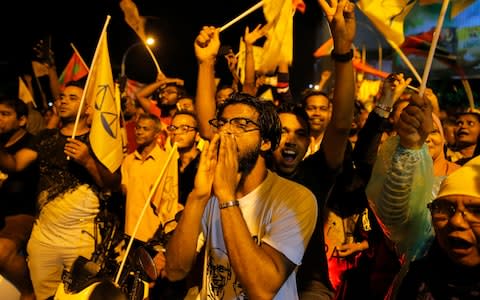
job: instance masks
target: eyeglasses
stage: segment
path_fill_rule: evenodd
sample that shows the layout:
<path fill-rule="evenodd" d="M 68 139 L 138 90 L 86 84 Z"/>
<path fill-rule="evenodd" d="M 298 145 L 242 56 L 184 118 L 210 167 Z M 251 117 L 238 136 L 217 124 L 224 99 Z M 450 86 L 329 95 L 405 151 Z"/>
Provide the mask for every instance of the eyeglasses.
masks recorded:
<path fill-rule="evenodd" d="M 227 124 L 230 124 L 229 132 L 233 134 L 240 134 L 256 130 L 260 130 L 260 125 L 257 123 L 247 118 L 239 117 L 227 120 L 222 118 L 216 119 L 216 118 L 209 120 L 209 124 L 214 127 L 220 130 L 222 128 Z"/>
<path fill-rule="evenodd" d="M 169 125 L 168 127 L 167 125 L 167 130 L 172 133 L 183 134 L 188 132 L 191 131 L 197 130 L 197 128 L 192 126 L 186 125 L 181 125 L 177 126 L 173 125 Z"/>
<path fill-rule="evenodd" d="M 455 203 L 441 199 L 437 199 L 432 202 L 427 204 L 427 206 L 431 213 L 433 219 L 437 221 L 445 221 L 453 217 L 457 211 L 459 211 L 464 218 L 471 224 L 480 225 L 480 204 L 466 205 L 464 206 L 464 210 L 458 210 L 457 205 Z"/>

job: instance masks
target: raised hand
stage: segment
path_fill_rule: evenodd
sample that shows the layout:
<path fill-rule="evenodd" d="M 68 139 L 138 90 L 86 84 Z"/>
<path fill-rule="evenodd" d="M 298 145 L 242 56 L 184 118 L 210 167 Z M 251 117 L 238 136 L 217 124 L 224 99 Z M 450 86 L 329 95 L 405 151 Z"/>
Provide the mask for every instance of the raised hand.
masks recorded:
<path fill-rule="evenodd" d="M 244 39 L 245 44 L 249 45 L 253 45 L 256 41 L 266 35 L 267 31 L 264 26 L 263 26 L 260 24 L 256 26 L 254 30 L 250 32 L 248 26 L 245 28 Z"/>
<path fill-rule="evenodd" d="M 194 182 L 194 189 L 197 196 L 202 199 L 207 199 L 211 196 L 213 182 L 217 163 L 217 157 L 219 141 L 220 137 L 216 133 L 210 141 L 205 141 L 204 149 L 201 152 L 200 161 L 196 176 Z"/>
<path fill-rule="evenodd" d="M 391 73 L 383 82 L 381 92 L 382 93 L 381 97 L 383 103 L 387 103 L 391 107 L 394 103 L 394 102 L 398 100 L 412 80 L 412 78 L 406 78 L 405 80 L 403 73 L 397 73 L 399 74 Z"/>
<path fill-rule="evenodd" d="M 220 47 L 219 31 L 220 30 L 212 26 L 204 26 L 195 40 L 194 45 L 195 54 L 198 61 L 200 63 L 207 61 L 215 60 L 217 54 Z"/>
<path fill-rule="evenodd" d="M 37 60 L 48 65 L 49 67 L 54 66 L 55 62 L 54 57 L 54 53 L 51 49 L 47 42 L 43 40 L 39 40 L 33 49 L 35 56 Z"/>
<path fill-rule="evenodd" d="M 403 110 L 396 125 L 396 130 L 400 138 L 400 144 L 404 147 L 410 149 L 418 149 L 422 147 L 427 137 L 433 130 L 432 109 L 432 105 L 426 97 L 421 98 L 418 94 L 414 94 L 412 97 L 411 103 Z"/>
<path fill-rule="evenodd" d="M 351 48 L 355 35 L 356 29 L 355 12 L 354 14 L 355 5 L 348 0 L 330 0 L 330 4 L 325 0 L 318 0 L 318 2 L 325 13 L 330 26 L 331 31 L 334 42 L 334 48 L 336 53 L 341 54 L 347 53 Z"/>
<path fill-rule="evenodd" d="M 215 178 L 213 184 L 214 195 L 219 199 L 219 202 L 226 201 L 230 201 L 235 199 L 235 193 L 240 179 L 240 175 L 238 172 L 239 165 L 238 164 L 238 150 L 234 135 L 223 132 L 221 134 L 218 157 L 218 161 L 215 172 Z"/>

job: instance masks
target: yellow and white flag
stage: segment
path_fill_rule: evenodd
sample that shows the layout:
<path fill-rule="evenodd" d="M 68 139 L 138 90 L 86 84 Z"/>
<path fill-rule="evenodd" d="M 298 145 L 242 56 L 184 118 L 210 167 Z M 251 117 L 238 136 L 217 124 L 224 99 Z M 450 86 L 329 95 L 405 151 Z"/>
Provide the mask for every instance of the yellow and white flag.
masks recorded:
<path fill-rule="evenodd" d="M 107 40 L 107 34 L 106 30 L 102 34 L 94 58 L 85 90 L 85 97 L 90 105 L 93 109 L 93 113 L 90 134 L 90 142 L 94 153 L 101 163 L 112 172 L 119 168 L 123 159 L 122 134 L 120 126 L 121 118 L 120 113 L 121 111 L 119 98 L 115 97 L 115 88 L 112 73 Z"/>
<path fill-rule="evenodd" d="M 264 27 L 268 29 L 267 38 L 264 44 L 262 58 L 259 68 L 262 73 L 273 73 L 281 62 L 285 62 L 291 65 L 293 58 L 293 14 L 295 10 L 291 0 L 263 0 L 263 12 L 267 23 Z"/>
<path fill-rule="evenodd" d="M 152 187 L 156 189 L 151 201 L 151 205 L 156 215 L 160 217 L 162 224 L 175 219 L 176 214 L 184 208 L 178 201 L 179 194 L 178 177 L 178 160 L 179 156 L 176 144 L 171 145 L 170 141 L 167 141 L 166 146 L 166 150 L 169 154 L 165 161 L 165 164 L 162 169 L 156 183 L 159 185 Z M 174 229 L 177 223 L 171 223 L 170 227 L 164 228 L 165 232 L 169 232 Z"/>

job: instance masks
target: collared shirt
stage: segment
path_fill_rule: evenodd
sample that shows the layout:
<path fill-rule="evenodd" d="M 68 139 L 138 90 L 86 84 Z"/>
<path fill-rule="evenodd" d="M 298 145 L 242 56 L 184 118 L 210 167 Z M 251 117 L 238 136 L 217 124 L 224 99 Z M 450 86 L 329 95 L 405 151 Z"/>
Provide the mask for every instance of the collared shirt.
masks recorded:
<path fill-rule="evenodd" d="M 121 167 L 122 183 L 126 190 L 125 227 L 125 234 L 132 236 L 134 231 L 136 224 L 140 217 L 141 213 L 150 193 L 151 188 L 154 184 L 168 158 L 168 153 L 156 145 L 154 149 L 144 158 L 136 151 L 128 155 L 124 160 Z M 156 215 L 151 205 L 147 207 L 134 238 L 145 242 L 152 238 L 162 221 L 160 215 Z"/>

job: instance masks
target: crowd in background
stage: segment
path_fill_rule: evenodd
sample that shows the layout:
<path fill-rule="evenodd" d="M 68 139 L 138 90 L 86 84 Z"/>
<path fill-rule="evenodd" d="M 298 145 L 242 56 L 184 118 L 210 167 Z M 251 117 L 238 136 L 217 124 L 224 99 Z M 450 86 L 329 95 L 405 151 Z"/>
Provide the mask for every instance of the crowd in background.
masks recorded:
<path fill-rule="evenodd" d="M 125 142 L 123 162 L 118 170 L 110 171 L 94 156 L 89 138 L 91 106 L 80 106 L 86 78 L 60 85 L 53 53 L 41 40 L 37 46 L 38 60 L 46 67 L 52 106 L 23 102 L 15 94 L 0 97 L 0 274 L 14 284 L 22 299 L 50 299 L 65 285 L 65 271 L 72 273 L 81 256 L 99 266 L 97 237 L 98 217 L 106 211 L 116 217 L 125 242 L 134 237 L 133 248 L 148 247 L 155 273 L 145 278 L 151 299 L 239 299 L 470 299 L 480 297 L 480 211 L 479 162 L 480 112 L 471 107 L 448 112 L 432 89 L 427 88 L 421 96 L 405 74 L 393 73 L 380 80 L 378 91 L 366 99 L 358 97 L 361 74 L 354 70 L 352 44 L 355 33 L 354 7 L 350 2 L 341 0 L 336 7 L 319 0 L 331 27 L 334 45 L 331 57 L 333 70 L 325 70 L 318 85 L 294 96 L 288 85 L 291 81 L 288 62 L 281 63 L 274 74 L 261 74 L 254 69 L 253 45 L 267 33 L 264 27 L 246 28 L 244 38 L 246 53 L 243 80 L 237 73 L 238 62 L 231 46 L 222 45 L 218 28 L 204 26 L 193 43 L 198 64 L 196 93 L 192 95 L 185 90 L 183 80 L 159 74 L 155 81 L 134 89 L 131 80 L 121 81 L 121 111 Z M 176 160 L 173 190 L 151 195 L 158 175 L 170 159 Z M 33 95 L 33 76 L 26 73 L 22 78 Z M 127 296 L 112 287 L 109 297 L 120 300 Z M 103 271 L 88 269 L 92 278 Z"/>

